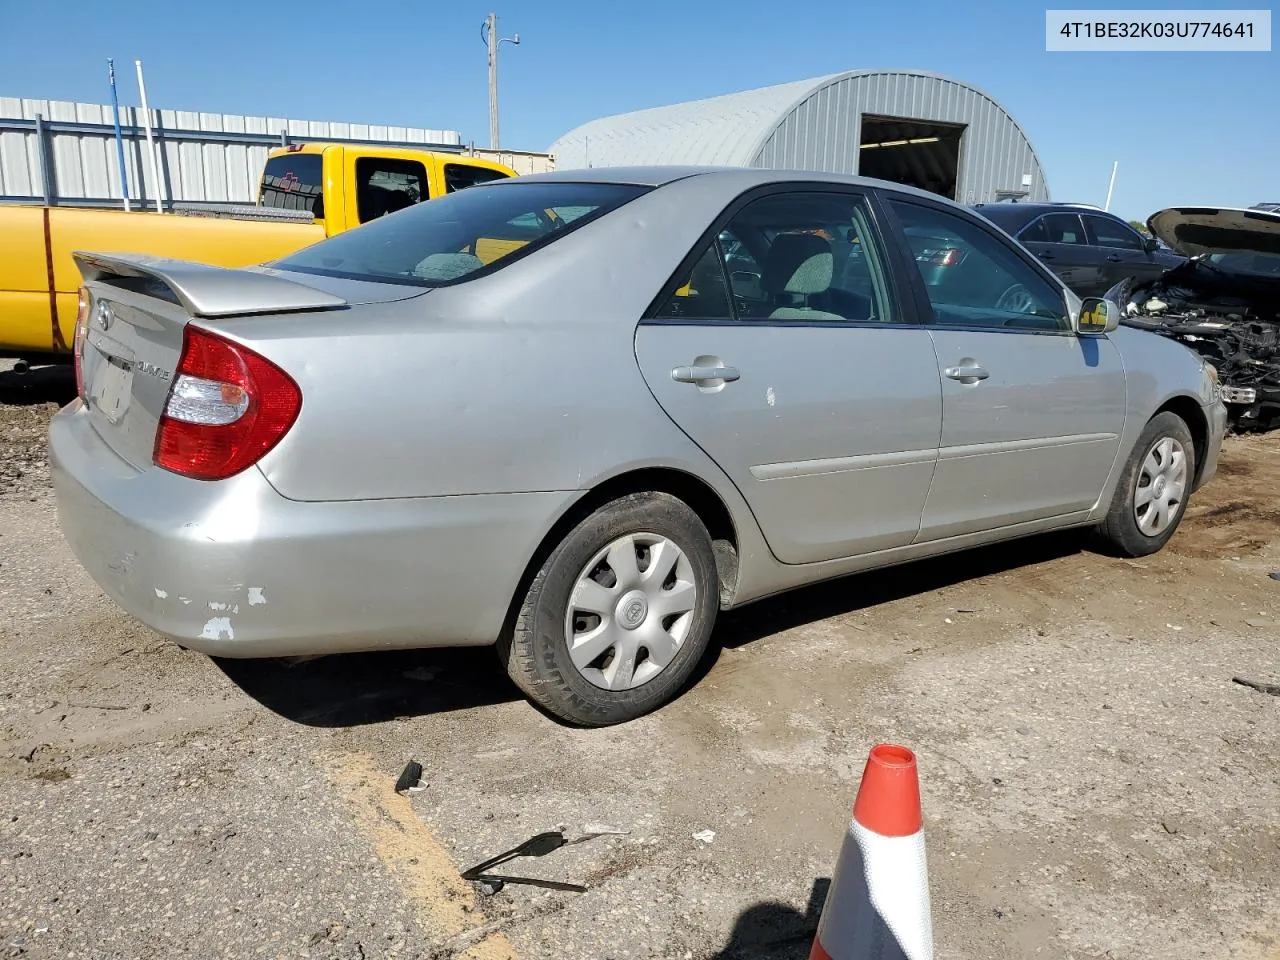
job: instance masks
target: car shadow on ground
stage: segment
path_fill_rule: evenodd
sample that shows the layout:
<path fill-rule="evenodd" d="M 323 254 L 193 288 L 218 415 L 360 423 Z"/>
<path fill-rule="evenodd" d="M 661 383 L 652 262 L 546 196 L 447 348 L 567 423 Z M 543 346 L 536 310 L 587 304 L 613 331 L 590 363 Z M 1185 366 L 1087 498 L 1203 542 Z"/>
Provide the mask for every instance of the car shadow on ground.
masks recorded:
<path fill-rule="evenodd" d="M 505 674 L 493 650 L 486 647 L 334 655 L 301 661 L 214 659 L 215 664 L 245 693 L 280 716 L 303 725 L 318 727 L 358 726 L 516 701 L 522 696 Z M 787 593 L 721 616 L 710 649 L 688 686 L 694 686 L 711 671 L 720 648 L 735 648 L 788 629 L 974 579 L 1075 554 L 1087 547 L 1085 536 L 1078 530 L 1034 537 L 845 578 Z"/>
<path fill-rule="evenodd" d="M 493 649 L 485 648 L 436 649 L 335 655 L 300 661 L 223 659 L 214 658 L 214 663 L 245 693 L 280 716 L 302 725 L 318 727 L 351 727 L 491 705 L 518 700 L 521 695 L 502 670 Z"/>
<path fill-rule="evenodd" d="M 55 364 L 46 366 L 34 366 L 23 372 L 15 369 L 0 371 L 0 403 L 23 406 L 50 403 L 64 405 L 76 397 L 76 384 L 74 368 L 71 364 Z"/>
<path fill-rule="evenodd" d="M 715 639 L 720 647 L 733 649 L 774 634 L 837 615 L 847 614 L 984 577 L 1075 555 L 1089 548 L 1088 532 L 1076 529 L 1038 535 L 846 577 L 806 587 L 754 603 L 722 615 L 717 626 Z"/>

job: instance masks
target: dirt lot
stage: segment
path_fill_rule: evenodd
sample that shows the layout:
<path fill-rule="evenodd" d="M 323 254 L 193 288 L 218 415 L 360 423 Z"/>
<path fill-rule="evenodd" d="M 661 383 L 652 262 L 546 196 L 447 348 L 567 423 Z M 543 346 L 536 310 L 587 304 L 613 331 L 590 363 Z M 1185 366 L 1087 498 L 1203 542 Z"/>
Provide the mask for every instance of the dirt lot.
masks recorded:
<path fill-rule="evenodd" d="M 882 739 L 910 744 L 920 757 L 937 951 L 939 958 L 1280 958 L 1280 699 L 1231 682 L 1234 676 L 1279 683 L 1280 561 L 1280 437 L 1229 440 L 1220 477 L 1194 501 L 1188 520 L 1164 554 L 1134 563 L 1095 556 L 1078 535 L 1048 537 L 822 586 L 749 608 L 722 621 L 719 649 L 696 686 L 668 709 L 622 728 L 566 730 L 517 699 L 489 651 L 353 656 L 301 663 L 219 663 L 182 651 L 126 618 L 78 567 L 60 536 L 42 451 L 44 427 L 67 378 L 0 373 L 0 956 L 34 957 L 595 958 L 804 958 L 868 747 Z M 481 898 L 456 873 L 542 830 L 596 823 L 631 832 L 570 847 L 509 871 L 587 885 L 586 895 L 512 885 Z M 401 798 L 390 787 L 409 758 L 423 762 L 427 789 Z M 716 831 L 710 845 L 692 839 L 704 827 Z"/>

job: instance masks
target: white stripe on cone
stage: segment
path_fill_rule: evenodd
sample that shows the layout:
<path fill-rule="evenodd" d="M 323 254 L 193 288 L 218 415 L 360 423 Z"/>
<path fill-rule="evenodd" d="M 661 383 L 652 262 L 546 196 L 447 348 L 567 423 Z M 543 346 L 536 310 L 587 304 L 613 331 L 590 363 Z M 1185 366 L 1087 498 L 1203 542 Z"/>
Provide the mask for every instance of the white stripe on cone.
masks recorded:
<path fill-rule="evenodd" d="M 923 829 L 910 836 L 890 837 L 877 834 L 853 821 L 844 841 L 820 921 L 816 941 L 832 960 L 933 960 L 931 913 Z"/>

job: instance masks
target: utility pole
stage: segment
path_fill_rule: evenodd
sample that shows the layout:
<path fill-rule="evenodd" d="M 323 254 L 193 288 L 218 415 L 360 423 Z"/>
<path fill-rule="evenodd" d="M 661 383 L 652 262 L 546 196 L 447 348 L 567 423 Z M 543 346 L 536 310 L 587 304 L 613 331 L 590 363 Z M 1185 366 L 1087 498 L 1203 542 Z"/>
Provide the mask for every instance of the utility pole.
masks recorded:
<path fill-rule="evenodd" d="M 488 66 L 488 84 L 490 135 L 490 147 L 494 150 L 499 149 L 499 131 L 497 89 L 497 54 L 500 43 L 508 42 L 518 46 L 520 42 L 518 33 L 510 38 L 499 38 L 497 34 L 497 17 L 495 13 L 490 13 L 482 26 L 482 31 L 487 50 Z"/>

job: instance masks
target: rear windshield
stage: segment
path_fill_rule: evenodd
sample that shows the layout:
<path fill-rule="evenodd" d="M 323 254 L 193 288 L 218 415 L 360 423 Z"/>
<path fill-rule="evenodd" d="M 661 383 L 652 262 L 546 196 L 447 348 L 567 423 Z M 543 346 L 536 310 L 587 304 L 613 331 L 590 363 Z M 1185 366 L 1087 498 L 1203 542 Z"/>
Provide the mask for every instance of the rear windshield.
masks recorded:
<path fill-rule="evenodd" d="M 261 183 L 260 206 L 297 210 L 308 210 L 317 218 L 324 218 L 322 185 L 323 175 L 323 157 L 319 154 L 292 153 L 271 158 L 266 163 Z"/>
<path fill-rule="evenodd" d="M 639 196 L 650 188 L 621 184 L 524 182 L 509 182 L 499 185 L 479 185 L 430 200 L 307 247 L 273 264 L 282 269 L 330 276 L 433 287 L 454 283 L 493 271 Z"/>

